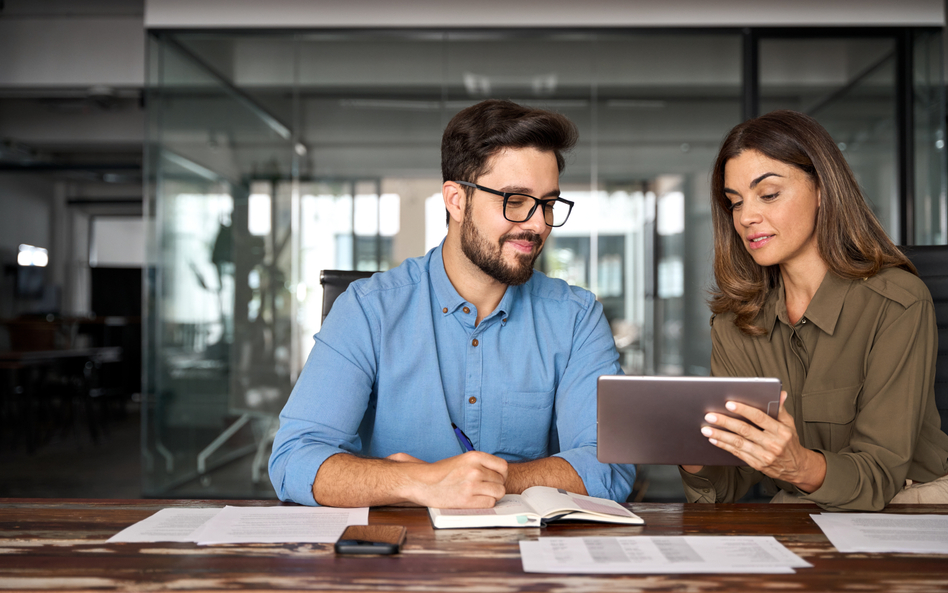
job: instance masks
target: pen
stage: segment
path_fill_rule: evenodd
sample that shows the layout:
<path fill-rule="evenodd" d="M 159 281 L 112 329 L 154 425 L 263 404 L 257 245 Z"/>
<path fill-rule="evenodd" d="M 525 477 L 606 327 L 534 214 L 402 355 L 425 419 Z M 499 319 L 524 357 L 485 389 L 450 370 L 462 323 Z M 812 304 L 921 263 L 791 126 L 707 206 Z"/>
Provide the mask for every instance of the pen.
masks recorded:
<path fill-rule="evenodd" d="M 458 439 L 464 447 L 466 451 L 474 451 L 473 445 L 469 438 L 465 434 L 465 433 L 452 422 L 451 424 L 456 434 Z"/>

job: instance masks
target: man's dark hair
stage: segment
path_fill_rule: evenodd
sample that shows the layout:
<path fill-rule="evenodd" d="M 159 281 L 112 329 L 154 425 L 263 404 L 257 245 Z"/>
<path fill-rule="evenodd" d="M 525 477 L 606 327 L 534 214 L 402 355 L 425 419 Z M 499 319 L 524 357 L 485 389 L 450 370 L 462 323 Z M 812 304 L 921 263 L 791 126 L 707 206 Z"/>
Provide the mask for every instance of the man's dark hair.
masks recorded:
<path fill-rule="evenodd" d="M 473 183 L 487 172 L 489 159 L 500 150 L 506 148 L 533 148 L 543 151 L 552 151 L 556 158 L 559 171 L 563 171 L 566 163 L 562 153 L 574 147 L 578 137 L 576 126 L 563 115 L 545 110 L 525 107 L 510 101 L 491 99 L 480 102 L 457 113 L 448 124 L 442 137 L 441 156 L 443 181 L 465 181 Z"/>

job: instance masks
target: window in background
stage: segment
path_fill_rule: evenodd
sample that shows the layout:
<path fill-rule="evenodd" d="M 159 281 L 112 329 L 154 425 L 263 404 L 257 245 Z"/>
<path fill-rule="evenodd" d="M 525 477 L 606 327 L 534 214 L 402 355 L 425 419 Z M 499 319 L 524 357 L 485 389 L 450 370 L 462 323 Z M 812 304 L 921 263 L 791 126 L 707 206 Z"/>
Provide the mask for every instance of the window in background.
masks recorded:
<path fill-rule="evenodd" d="M 562 194 L 577 204 L 567 225 L 553 231 L 538 265 L 547 274 L 593 290 L 602 304 L 627 373 L 707 375 L 710 345 L 706 296 L 711 277 L 711 236 L 708 173 L 723 135 L 742 118 L 742 35 L 736 32 L 664 31 L 393 31 L 293 33 L 162 33 L 149 36 L 149 208 L 148 337 L 144 493 L 149 496 L 243 497 L 272 496 L 264 468 L 277 416 L 312 346 L 321 311 L 321 269 L 386 270 L 437 245 L 445 235 L 445 210 L 441 199 L 440 140 L 444 126 L 456 112 L 489 96 L 560 111 L 577 124 L 581 137 L 561 179 Z M 807 41 L 761 43 L 762 106 L 819 109 L 853 155 L 888 229 L 898 224 L 894 186 L 891 39 L 864 39 L 855 44 L 843 40 L 806 60 Z M 933 203 L 945 210 L 939 153 L 929 152 L 928 184 L 939 191 Z M 929 64 L 915 79 L 932 81 L 938 70 Z M 934 60 L 936 37 L 923 55 Z M 927 115 L 937 112 L 933 90 Z M 825 61 L 821 52 L 841 53 Z"/>
<path fill-rule="evenodd" d="M 144 230 L 142 218 L 136 217 L 116 217 L 96 216 L 91 219 L 92 230 L 90 234 L 89 261 L 91 266 L 140 267 L 144 264 L 145 258 Z"/>
<path fill-rule="evenodd" d="M 920 245 L 942 245 L 948 243 L 948 172 L 946 168 L 946 109 L 942 39 L 941 31 L 912 31 L 910 35 L 912 45 L 911 54 L 912 71 L 910 77 L 914 100 L 911 114 L 914 125 L 913 163 L 914 168 L 912 212 L 914 222 L 913 243 Z"/>
<path fill-rule="evenodd" d="M 870 206 L 890 236 L 898 242 L 900 219 L 898 193 L 898 172 L 896 121 L 896 40 L 890 36 L 875 38 L 765 38 L 760 41 L 760 78 L 761 114 L 777 109 L 791 109 L 812 115 L 831 134 L 850 165 Z"/>

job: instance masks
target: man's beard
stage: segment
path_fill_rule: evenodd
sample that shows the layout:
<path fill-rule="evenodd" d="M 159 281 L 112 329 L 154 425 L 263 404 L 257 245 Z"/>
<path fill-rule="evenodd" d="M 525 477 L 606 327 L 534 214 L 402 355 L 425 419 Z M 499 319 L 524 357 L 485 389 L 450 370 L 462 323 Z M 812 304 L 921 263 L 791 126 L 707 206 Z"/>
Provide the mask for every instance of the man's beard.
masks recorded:
<path fill-rule="evenodd" d="M 505 285 L 521 285 L 528 281 L 532 275 L 534 264 L 542 249 L 542 241 L 539 235 L 527 232 L 503 235 L 499 240 L 497 245 L 492 245 L 478 231 L 472 219 L 472 211 L 469 205 L 465 212 L 460 238 L 462 251 L 472 263 L 493 279 Z M 531 254 L 520 253 L 516 254 L 515 267 L 511 267 L 503 260 L 503 244 L 509 240 L 524 241 L 530 241 L 537 249 Z"/>

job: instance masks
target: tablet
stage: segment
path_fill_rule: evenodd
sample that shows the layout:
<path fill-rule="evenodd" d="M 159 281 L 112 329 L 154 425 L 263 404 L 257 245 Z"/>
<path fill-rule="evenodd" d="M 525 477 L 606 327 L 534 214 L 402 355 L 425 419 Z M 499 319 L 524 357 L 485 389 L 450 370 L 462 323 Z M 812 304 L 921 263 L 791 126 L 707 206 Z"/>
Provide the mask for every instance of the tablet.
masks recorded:
<path fill-rule="evenodd" d="M 736 401 L 758 408 L 776 419 L 781 388 L 780 379 L 768 378 L 650 377 L 632 376 L 601 376 L 598 380 L 597 432 L 598 436 L 597 455 L 599 461 L 605 463 L 691 465 L 747 465 L 739 458 L 711 444 L 699 430 L 707 424 L 703 417 L 710 412 L 736 417 L 724 407 L 727 401 Z"/>

